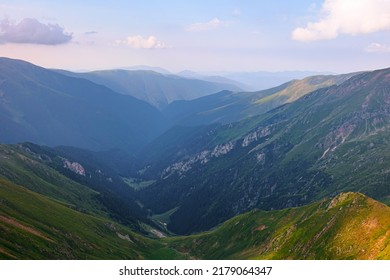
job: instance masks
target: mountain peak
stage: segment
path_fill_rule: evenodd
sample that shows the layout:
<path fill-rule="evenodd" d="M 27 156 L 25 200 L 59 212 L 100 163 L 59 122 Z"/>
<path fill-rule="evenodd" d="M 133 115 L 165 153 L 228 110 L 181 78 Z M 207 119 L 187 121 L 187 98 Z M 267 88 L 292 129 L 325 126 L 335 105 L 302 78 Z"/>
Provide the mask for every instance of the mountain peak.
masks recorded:
<path fill-rule="evenodd" d="M 351 203 L 354 204 L 358 201 L 366 200 L 369 198 L 364 195 L 360 193 L 351 192 L 347 192 L 345 193 L 341 193 L 335 197 L 331 200 L 328 206 L 328 209 L 333 209 L 331 208 L 339 207 L 343 205 L 350 205 Z"/>

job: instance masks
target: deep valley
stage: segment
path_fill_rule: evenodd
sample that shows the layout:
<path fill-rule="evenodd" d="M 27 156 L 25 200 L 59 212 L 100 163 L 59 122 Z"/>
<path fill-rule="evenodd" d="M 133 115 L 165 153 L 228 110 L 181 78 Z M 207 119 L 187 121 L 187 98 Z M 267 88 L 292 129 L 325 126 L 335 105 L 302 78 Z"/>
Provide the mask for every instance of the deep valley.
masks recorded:
<path fill-rule="evenodd" d="M 79 73 L 47 69 L 19 60 L 0 58 L 0 194 L 0 259 L 390 259 L 390 69 L 335 75 L 319 75 L 291 81 L 270 89 L 251 92 L 241 88 L 239 82 L 220 78 L 206 79 L 177 76 L 150 71 L 116 70 Z"/>

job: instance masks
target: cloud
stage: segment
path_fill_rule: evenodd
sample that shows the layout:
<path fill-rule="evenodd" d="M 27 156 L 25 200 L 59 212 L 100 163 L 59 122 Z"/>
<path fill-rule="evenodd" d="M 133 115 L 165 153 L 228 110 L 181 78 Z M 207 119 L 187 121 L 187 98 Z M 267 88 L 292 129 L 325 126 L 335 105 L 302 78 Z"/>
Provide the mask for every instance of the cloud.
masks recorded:
<path fill-rule="evenodd" d="M 383 44 L 379 43 L 372 43 L 364 50 L 367 52 L 372 52 L 385 53 L 390 52 L 390 45 Z"/>
<path fill-rule="evenodd" d="M 306 27 L 302 27 L 295 29 L 292 33 L 292 39 L 306 42 L 318 40 L 327 40 L 336 38 L 341 34 L 358 35 L 371 33 L 381 31 L 390 30 L 390 1 L 386 0 L 325 0 L 322 6 L 318 21 L 307 23 Z"/>
<path fill-rule="evenodd" d="M 160 41 L 154 36 L 150 36 L 147 38 L 145 38 L 139 35 L 135 36 L 130 36 L 128 37 L 124 40 L 118 40 L 114 43 L 117 45 L 123 45 L 136 49 L 163 49 L 167 48 L 166 44 Z"/>
<path fill-rule="evenodd" d="M 227 22 L 219 20 L 218 18 L 215 18 L 207 22 L 201 23 L 196 23 L 189 25 L 186 29 L 187 31 L 196 32 L 207 31 L 219 28 L 220 27 L 227 26 L 228 24 Z"/>
<path fill-rule="evenodd" d="M 72 34 L 66 33 L 65 34 L 64 29 L 57 24 L 44 24 L 35 19 L 31 18 L 24 18 L 21 22 L 17 24 L 13 23 L 8 19 L 4 19 L 0 21 L 0 44 L 11 43 L 16 43 L 20 44 L 27 43 L 31 44 L 54 45 L 64 44 L 69 42 L 72 38 Z"/>

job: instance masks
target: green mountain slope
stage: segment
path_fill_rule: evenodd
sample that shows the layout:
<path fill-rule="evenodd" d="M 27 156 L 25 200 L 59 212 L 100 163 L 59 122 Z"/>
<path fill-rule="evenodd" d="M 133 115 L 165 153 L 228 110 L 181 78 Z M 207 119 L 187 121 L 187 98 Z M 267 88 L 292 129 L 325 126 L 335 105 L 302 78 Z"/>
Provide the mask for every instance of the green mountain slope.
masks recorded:
<path fill-rule="evenodd" d="M 157 240 L 144 237 L 108 219 L 80 213 L 43 196 L 11 183 L 4 179 L 0 180 L 0 259 L 181 259 L 185 258 L 208 259 L 390 259 L 390 208 L 362 195 L 353 193 L 342 194 L 333 199 L 326 200 L 303 207 L 269 212 L 255 210 L 231 219 L 212 231 L 191 236 L 167 238 Z"/>
<path fill-rule="evenodd" d="M 233 218 L 214 230 L 193 236 L 174 238 L 171 245 L 181 252 L 186 253 L 196 259 L 390 259 L 390 208 L 385 205 L 358 193 L 343 193 L 333 199 L 328 199 L 302 207 L 268 212 L 255 210 Z"/>
<path fill-rule="evenodd" d="M 220 225 L 212 231 L 190 236 L 158 238 L 151 238 L 153 232 L 162 235 L 151 221 L 145 225 L 146 219 L 137 218 L 137 213 L 123 211 L 122 215 L 131 215 L 132 223 L 125 219 L 120 224 L 112 219 L 118 220 L 109 204 L 104 203 L 103 189 L 99 189 L 91 180 L 80 180 L 84 176 L 76 173 L 84 169 L 85 175 L 92 175 L 88 166 L 83 169 L 76 163 L 70 171 L 80 177 L 64 176 L 53 167 L 59 168 L 56 161 L 62 158 L 53 155 L 56 150 L 29 144 L 13 146 L 0 145 L 0 259 L 198 259 L 390 259 L 390 208 L 361 194 L 346 193 L 301 207 L 274 211 L 255 210 L 233 218 Z"/>
<path fill-rule="evenodd" d="M 249 86 L 254 90 L 258 90 L 267 89 L 287 82 L 292 80 L 301 79 L 311 76 L 325 75 L 331 73 L 325 73 L 306 71 L 289 71 L 275 72 L 259 71 L 254 72 L 246 72 L 218 73 L 227 78 L 229 78 L 242 83 Z"/>
<path fill-rule="evenodd" d="M 106 218 L 88 215 L 71 209 L 57 202 L 0 178 L 0 259 L 132 259 L 159 258 L 159 254 L 165 254 L 175 259 L 175 254 L 173 250 L 165 249 L 157 242 L 134 233 L 130 229 L 120 225 Z"/>
<path fill-rule="evenodd" d="M 321 89 L 303 97 L 292 103 L 277 108 L 265 114 L 236 123 L 221 126 L 192 137 L 194 139 L 201 139 L 205 145 L 192 149 L 184 145 L 175 152 L 176 157 L 168 157 L 175 162 L 169 162 L 154 175 L 160 179 L 153 185 L 140 192 L 144 204 L 158 214 L 175 209 L 170 218 L 169 229 L 178 233 L 189 233 L 208 229 L 229 218 L 257 207 L 261 209 L 281 209 L 305 204 L 323 197 L 345 191 L 358 191 L 369 195 L 378 200 L 387 201 L 390 196 L 388 185 L 389 153 L 389 120 L 390 69 L 384 69 L 355 76 L 337 86 Z M 163 158 L 158 165 L 162 166 Z"/>
<path fill-rule="evenodd" d="M 162 115 L 154 108 L 145 102 L 115 92 L 103 86 L 97 85 L 87 80 L 69 77 L 19 60 L 0 58 L 0 142 L 5 143 L 13 143 L 27 141 L 51 146 L 62 145 L 73 146 L 93 150 L 108 150 L 114 148 L 119 148 L 129 152 L 133 152 L 158 135 L 166 128 L 167 124 Z"/>
<path fill-rule="evenodd" d="M 190 100 L 218 92 L 224 90 L 241 91 L 239 87 L 228 83 L 207 81 L 199 79 L 180 77 L 180 76 L 157 73 L 153 71 L 137 70 L 130 71 L 126 70 L 105 70 L 83 73 L 75 73 L 64 71 L 59 72 L 73 77 L 77 77 L 87 79 L 95 83 L 106 86 L 117 92 L 137 98 L 146 102 L 160 109 L 165 107 L 170 103 L 176 100 Z"/>
<path fill-rule="evenodd" d="M 148 222 L 146 216 L 147 212 L 136 202 L 136 196 L 133 190 L 117 175 L 108 169 L 96 166 L 94 162 L 88 164 L 89 160 L 80 157 L 81 161 L 76 161 L 74 158 L 59 152 L 55 149 L 40 146 L 28 143 L 19 145 L 0 145 L 0 177 L 14 184 L 25 187 L 31 191 L 52 199 L 80 212 L 108 217 L 127 225 L 135 229 L 140 230 L 139 222 Z"/>
<path fill-rule="evenodd" d="M 314 76 L 299 80 L 292 81 L 271 89 L 255 92 L 236 92 L 224 91 L 201 98 L 190 101 L 176 101 L 163 110 L 168 119 L 175 125 L 167 131 L 152 141 L 143 149 L 139 151 L 133 166 L 133 170 L 141 169 L 145 166 L 150 167 L 142 174 L 147 177 L 151 174 L 154 174 L 165 165 L 169 163 L 173 164 L 177 159 L 191 157 L 194 153 L 199 152 L 206 148 L 212 148 L 218 144 L 224 144 L 224 136 L 215 135 L 216 124 L 221 123 L 229 123 L 238 121 L 253 116 L 261 115 L 266 112 L 284 104 L 293 102 L 313 91 L 317 89 L 339 84 L 358 73 L 352 73 L 343 75 Z M 246 131 L 237 131 L 236 136 L 242 135 Z M 244 124 L 244 129 L 249 125 Z"/>
<path fill-rule="evenodd" d="M 47 165 L 42 163 L 40 159 L 30 154 L 20 146 L 0 145 L 0 176 L 16 184 L 24 186 L 33 191 L 59 201 L 81 211 L 94 213 L 98 208 L 97 192 L 66 177 Z"/>
<path fill-rule="evenodd" d="M 167 118 L 179 125 L 205 125 L 218 122 L 223 124 L 237 121 L 264 113 L 281 105 L 292 102 L 317 89 L 340 84 L 358 73 L 350 73 L 352 74 L 314 76 L 305 78 L 301 80 L 295 80 L 270 89 L 254 92 L 238 92 L 224 91 L 190 101 L 176 101 L 166 107 L 163 111 Z"/>

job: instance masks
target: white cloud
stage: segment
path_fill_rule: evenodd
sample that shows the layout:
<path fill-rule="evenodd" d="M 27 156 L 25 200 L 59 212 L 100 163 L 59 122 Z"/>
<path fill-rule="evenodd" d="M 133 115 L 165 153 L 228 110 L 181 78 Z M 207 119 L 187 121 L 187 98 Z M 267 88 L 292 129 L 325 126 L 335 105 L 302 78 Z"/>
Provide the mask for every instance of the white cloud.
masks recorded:
<path fill-rule="evenodd" d="M 196 23 L 189 25 L 186 29 L 187 31 L 196 32 L 207 31 L 219 28 L 220 27 L 227 26 L 228 24 L 227 22 L 219 20 L 218 18 L 215 18 L 207 22 L 201 23 Z"/>
<path fill-rule="evenodd" d="M 167 48 L 166 44 L 160 41 L 154 36 L 150 36 L 146 38 L 142 37 L 144 36 L 136 35 L 138 36 L 130 36 L 128 37 L 124 40 L 119 40 L 115 41 L 116 45 L 125 45 L 132 48 L 137 49 L 162 49 Z"/>
<path fill-rule="evenodd" d="M 366 34 L 381 31 L 390 30 L 390 0 L 325 0 L 322 6 L 321 12 L 317 21 L 307 23 L 306 27 L 301 27 L 294 30 L 291 37 L 295 40 L 308 42 L 309 41 L 334 39 L 341 34 L 357 35 L 362 34 Z"/>
<path fill-rule="evenodd" d="M 379 43 L 371 43 L 365 50 L 368 52 L 376 52 L 383 53 L 390 52 L 390 45 L 383 44 Z"/>
<path fill-rule="evenodd" d="M 16 24 L 12 22 L 8 19 L 4 19 L 0 21 L 0 44 L 11 43 L 21 43 L 19 44 L 28 43 L 32 44 L 55 45 L 67 43 L 72 39 L 72 34 L 66 33 L 65 34 L 64 29 L 57 24 L 44 24 L 35 19 L 31 18 L 24 18 L 20 23 Z"/>

